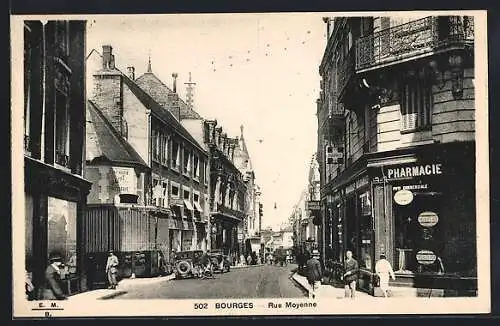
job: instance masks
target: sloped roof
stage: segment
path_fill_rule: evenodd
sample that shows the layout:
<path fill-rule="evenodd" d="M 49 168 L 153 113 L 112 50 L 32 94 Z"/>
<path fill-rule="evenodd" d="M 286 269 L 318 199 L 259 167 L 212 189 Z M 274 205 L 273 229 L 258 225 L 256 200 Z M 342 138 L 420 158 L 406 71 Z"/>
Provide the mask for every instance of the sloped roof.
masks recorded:
<path fill-rule="evenodd" d="M 135 166 L 150 169 L 144 161 L 129 143 L 120 135 L 106 118 L 100 110 L 92 101 L 88 100 L 86 107 L 87 120 L 86 125 L 86 159 L 92 163 L 103 162 Z"/>
<path fill-rule="evenodd" d="M 124 83 L 129 87 L 132 92 L 141 103 L 147 108 L 151 110 L 154 115 L 164 122 L 171 128 L 181 135 L 184 139 L 188 141 L 195 147 L 202 152 L 206 154 L 206 152 L 195 139 L 181 124 L 169 111 L 165 109 L 138 85 L 124 74 L 122 74 Z"/>
<path fill-rule="evenodd" d="M 154 73 L 150 72 L 145 72 L 141 77 L 136 78 L 135 83 L 148 93 L 154 100 L 160 103 L 165 103 L 165 107 L 170 111 L 173 112 L 175 109 L 172 104 L 171 100 L 168 96 L 175 94 L 172 90 L 161 81 Z M 185 103 L 180 97 L 178 101 L 180 112 L 180 119 L 202 119 L 202 117 L 186 103 Z M 177 112 L 173 113 L 177 115 Z"/>

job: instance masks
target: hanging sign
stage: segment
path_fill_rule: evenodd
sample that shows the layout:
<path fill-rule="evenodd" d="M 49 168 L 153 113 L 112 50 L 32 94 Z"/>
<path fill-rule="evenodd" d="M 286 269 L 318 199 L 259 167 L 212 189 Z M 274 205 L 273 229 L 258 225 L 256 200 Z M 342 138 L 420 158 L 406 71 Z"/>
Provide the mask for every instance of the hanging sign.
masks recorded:
<path fill-rule="evenodd" d="M 429 250 L 421 250 L 417 252 L 416 256 L 416 260 L 417 260 L 419 264 L 426 265 L 430 265 L 434 263 L 437 258 L 435 254 L 431 251 Z"/>
<path fill-rule="evenodd" d="M 394 195 L 394 200 L 397 204 L 402 205 L 406 205 L 410 204 L 413 200 L 413 194 L 411 191 L 404 189 L 397 191 Z"/>
<path fill-rule="evenodd" d="M 420 213 L 418 216 L 418 223 L 424 227 L 432 227 L 436 225 L 438 223 L 439 219 L 437 214 L 433 212 L 429 211 L 427 211 Z"/>

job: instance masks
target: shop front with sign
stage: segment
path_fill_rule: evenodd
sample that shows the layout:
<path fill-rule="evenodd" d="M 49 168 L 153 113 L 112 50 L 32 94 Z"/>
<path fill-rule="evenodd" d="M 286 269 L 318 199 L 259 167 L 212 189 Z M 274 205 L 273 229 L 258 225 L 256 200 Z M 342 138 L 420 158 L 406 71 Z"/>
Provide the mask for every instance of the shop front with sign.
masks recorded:
<path fill-rule="evenodd" d="M 377 259 L 381 253 L 386 255 L 397 276 L 394 285 L 431 289 L 440 289 L 443 293 L 453 291 L 469 295 L 477 288 L 477 267 L 475 221 L 474 146 L 454 145 L 426 146 L 426 150 L 416 150 L 397 153 L 398 155 L 369 159 L 367 165 L 371 177 L 373 206 L 374 254 Z"/>

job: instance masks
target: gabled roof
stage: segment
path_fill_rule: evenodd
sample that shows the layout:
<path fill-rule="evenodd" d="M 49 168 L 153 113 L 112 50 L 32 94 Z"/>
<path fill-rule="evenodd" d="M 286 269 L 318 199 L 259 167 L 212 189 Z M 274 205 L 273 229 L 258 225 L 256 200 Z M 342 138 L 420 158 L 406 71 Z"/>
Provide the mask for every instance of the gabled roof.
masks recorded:
<path fill-rule="evenodd" d="M 122 74 L 124 83 L 129 87 L 131 91 L 136 97 L 146 108 L 150 109 L 155 116 L 161 120 L 178 133 L 186 140 L 199 150 L 204 153 L 206 152 L 195 139 L 180 123 L 169 111 L 165 109 L 158 103 L 147 93 L 133 81 L 124 74 Z"/>
<path fill-rule="evenodd" d="M 122 165 L 140 167 L 140 168 L 149 169 L 148 165 L 144 161 L 134 149 L 116 130 L 106 118 L 100 110 L 92 101 L 88 100 L 86 107 L 87 122 L 86 125 L 86 159 L 90 161 L 90 164 L 94 163 L 103 162 Z"/>
<path fill-rule="evenodd" d="M 136 78 L 135 83 L 148 93 L 154 100 L 160 103 L 165 103 L 165 107 L 171 112 L 176 109 L 171 105 L 173 104 L 169 96 L 175 94 L 172 90 L 161 81 L 154 73 L 150 72 L 145 72 L 141 77 Z M 202 119 L 202 117 L 187 104 L 183 100 L 179 98 L 178 102 L 180 111 L 180 119 Z M 178 114 L 175 111 L 174 114 Z"/>

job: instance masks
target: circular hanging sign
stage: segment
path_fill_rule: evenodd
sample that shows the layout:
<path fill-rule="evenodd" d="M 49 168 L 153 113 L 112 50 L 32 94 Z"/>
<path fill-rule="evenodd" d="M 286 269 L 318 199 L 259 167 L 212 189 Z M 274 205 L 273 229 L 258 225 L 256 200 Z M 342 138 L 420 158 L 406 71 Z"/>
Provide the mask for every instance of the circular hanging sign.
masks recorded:
<path fill-rule="evenodd" d="M 439 220 L 438 215 L 434 212 L 428 211 L 427 211 L 420 213 L 418 216 L 418 223 L 424 227 L 431 227 L 435 226 L 438 222 Z"/>
<path fill-rule="evenodd" d="M 428 250 L 419 250 L 416 255 L 416 259 L 418 262 L 419 263 L 423 265 L 429 265 L 434 263 L 437 258 L 435 254 L 432 251 Z"/>
<path fill-rule="evenodd" d="M 407 205 L 413 201 L 413 193 L 410 191 L 405 189 L 401 189 L 394 194 L 394 200 L 397 204 L 402 205 Z"/>

